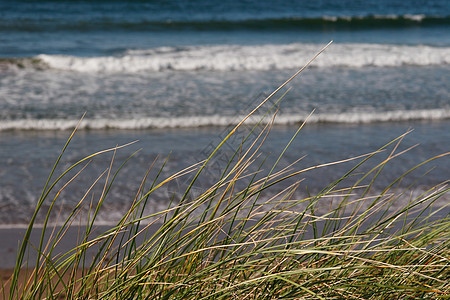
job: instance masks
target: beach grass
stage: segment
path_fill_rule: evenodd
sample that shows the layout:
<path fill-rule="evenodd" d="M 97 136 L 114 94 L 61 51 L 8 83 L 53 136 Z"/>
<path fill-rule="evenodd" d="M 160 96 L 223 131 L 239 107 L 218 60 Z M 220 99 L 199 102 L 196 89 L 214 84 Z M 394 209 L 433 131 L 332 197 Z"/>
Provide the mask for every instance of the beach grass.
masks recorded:
<path fill-rule="evenodd" d="M 206 159 L 167 178 L 160 178 L 161 170 L 153 177 L 144 174 L 135 198 L 130 200 L 130 207 L 116 225 L 100 233 L 95 231 L 97 218 L 121 167 L 112 173 L 115 152 L 126 145 L 100 151 L 82 159 L 58 176 L 54 173 L 76 130 L 70 136 L 46 183 L 17 254 L 17 262 L 10 279 L 2 283 L 3 298 L 8 299 L 446 299 L 450 297 L 449 268 L 450 225 L 447 205 L 436 205 L 439 199 L 449 193 L 448 181 L 432 187 L 419 195 L 411 193 L 415 185 L 400 188 L 399 184 L 414 170 L 434 160 L 447 157 L 450 153 L 445 153 L 421 162 L 381 189 L 374 187 L 384 168 L 406 150 L 399 151 L 399 146 L 407 133 L 370 153 L 336 162 L 326 162 L 306 168 L 299 168 L 295 162 L 285 168 L 278 165 L 285 151 L 289 151 L 290 143 L 280 147 L 280 156 L 272 162 L 270 168 L 251 168 L 256 162 L 273 123 L 258 124 L 235 150 L 234 155 L 222 169 L 215 184 L 201 188 L 201 193 L 193 197 L 191 191 L 223 145 L 249 117 L 288 82 L 301 72 L 303 68 L 259 105 L 231 131 Z M 89 189 L 65 220 L 55 228 L 51 223 L 62 190 L 82 173 L 91 158 L 112 152 L 111 166 L 91 186 L 103 184 L 103 192 L 93 200 Z M 309 171 L 349 162 L 354 164 L 341 177 L 318 192 L 299 197 L 297 191 Z M 186 176 L 190 181 L 167 199 L 167 209 L 148 215 L 145 209 L 155 192 Z M 83 207 L 90 207 L 81 227 L 76 247 L 64 253 L 55 252 L 70 226 L 76 226 Z M 381 155 L 382 160 L 368 171 L 360 172 L 361 166 Z M 38 244 L 29 244 L 31 233 L 41 230 L 41 238 Z M 45 215 L 43 226 L 36 229 L 36 219 L 39 214 Z M 38 253 L 35 260 L 28 259 L 30 250 Z M 277 108 L 273 107 L 269 119 L 276 118 Z M 293 139 L 301 132 L 304 122 L 294 135 Z"/>

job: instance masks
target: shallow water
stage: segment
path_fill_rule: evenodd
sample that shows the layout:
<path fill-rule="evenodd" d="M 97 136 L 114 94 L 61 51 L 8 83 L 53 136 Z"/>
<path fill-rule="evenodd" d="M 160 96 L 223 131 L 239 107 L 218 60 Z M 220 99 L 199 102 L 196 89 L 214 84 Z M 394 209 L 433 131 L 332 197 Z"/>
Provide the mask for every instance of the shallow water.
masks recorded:
<path fill-rule="evenodd" d="M 289 88 L 280 105 L 274 128 L 260 156 L 269 155 L 268 162 L 273 162 L 300 124 L 314 110 L 306 126 L 280 163 L 280 168 L 307 155 L 297 166 L 301 168 L 372 152 L 408 130 L 413 129 L 399 147 L 400 151 L 416 144 L 420 145 L 392 161 L 385 169 L 375 188 L 381 189 L 414 165 L 434 156 L 450 151 L 450 92 L 447 85 L 450 72 L 450 10 L 446 1 L 365 1 L 361 6 L 349 1 L 323 1 L 319 3 L 296 1 L 269 6 L 261 1 L 198 2 L 195 6 L 182 1 L 154 4 L 133 1 L 126 3 L 96 1 L 82 2 L 28 1 L 0 2 L 0 224 L 23 224 L 27 222 L 54 162 L 72 129 L 85 112 L 85 117 L 61 164 L 59 172 L 82 157 L 96 151 L 136 140 L 140 142 L 117 152 L 115 168 L 137 149 L 143 148 L 121 169 L 101 220 L 107 224 L 119 218 L 127 202 L 131 201 L 148 166 L 160 154 L 155 170 L 161 166 L 165 156 L 172 153 L 162 175 L 167 176 L 206 157 L 213 145 L 267 95 L 288 78 L 330 40 L 335 41 L 309 68 L 271 100 L 258 115 L 263 114 Z M 85 172 L 61 196 L 64 213 L 82 197 L 91 184 L 110 164 L 111 153 L 93 161 Z M 416 171 L 399 184 L 404 187 L 420 177 L 416 193 L 449 179 L 450 161 L 444 157 Z M 352 165 L 348 163 L 341 166 L 317 170 L 306 175 L 299 192 L 317 191 L 344 174 Z M 155 211 L 166 206 L 171 191 L 186 187 L 185 179 L 154 195 L 154 202 L 149 209 Z M 201 187 L 212 183 L 223 166 L 216 161 L 209 174 L 198 182 Z M 225 145 L 221 155 L 229 157 L 231 149 L 238 147 L 242 134 Z M 366 171 L 385 156 L 381 156 L 361 169 Z M 421 174 L 433 167 L 432 171 L 422 179 Z M 259 122 L 256 116 L 246 127 Z M 102 194 L 100 185 L 94 193 Z"/>
<path fill-rule="evenodd" d="M 114 157 L 113 172 L 130 156 L 137 150 L 142 149 L 130 159 L 120 171 L 105 203 L 106 209 L 100 218 L 102 223 L 109 224 L 118 219 L 132 201 L 147 170 L 153 161 L 159 157 L 147 181 L 148 187 L 169 155 L 159 181 L 205 158 L 220 141 L 229 128 L 211 127 L 194 129 L 80 131 L 76 134 L 60 163 L 57 174 L 84 157 L 95 152 L 135 141 L 139 142 L 117 151 Z M 438 122 L 388 123 L 363 125 L 333 124 L 312 124 L 305 127 L 290 146 L 276 169 L 281 169 L 303 157 L 294 167 L 298 170 L 324 163 L 347 159 L 375 151 L 394 139 L 413 128 L 396 149 L 395 154 L 414 146 L 419 145 L 389 162 L 375 183 L 375 190 L 381 191 L 401 175 L 420 163 L 449 149 L 448 129 L 450 124 L 447 120 Z M 0 173 L 2 185 L 1 204 L 1 218 L 3 224 L 25 222 L 34 209 L 34 204 L 43 187 L 52 167 L 70 132 L 25 132 L 4 132 L 0 137 L 3 150 L 0 157 L 1 164 L 5 166 Z M 111 152 L 94 159 L 87 168 L 59 197 L 67 213 L 83 196 L 90 186 L 110 165 L 113 156 Z M 315 193 L 342 176 L 361 159 L 350 162 L 307 172 L 281 184 L 271 191 L 279 191 L 295 181 L 301 180 L 299 195 L 305 194 L 306 190 Z M 418 193 L 448 179 L 449 159 L 445 157 L 435 160 L 409 174 L 398 186 L 404 188 L 415 181 L 420 181 L 412 190 Z M 295 133 L 296 126 L 275 126 L 260 151 L 261 156 L 248 171 L 256 171 L 262 158 L 269 157 L 260 172 L 266 174 L 284 147 Z M 240 139 L 230 139 L 217 154 L 195 186 L 200 193 L 201 188 L 215 183 L 233 153 L 232 148 L 237 149 Z M 151 198 L 154 203 L 150 211 L 162 209 L 168 204 L 167 200 L 174 192 L 180 194 L 187 188 L 190 176 L 185 176 L 153 193 Z M 391 145 L 383 152 L 374 157 L 357 170 L 356 174 L 364 173 L 387 157 L 393 149 Z M 99 197 L 106 181 L 105 173 L 93 193 Z M 353 184 L 361 176 L 355 176 L 347 184 Z M 236 134 L 240 137 L 247 131 L 242 130 Z M 71 171 L 65 182 L 76 173 Z M 448 200 L 442 199 L 440 204 Z"/>

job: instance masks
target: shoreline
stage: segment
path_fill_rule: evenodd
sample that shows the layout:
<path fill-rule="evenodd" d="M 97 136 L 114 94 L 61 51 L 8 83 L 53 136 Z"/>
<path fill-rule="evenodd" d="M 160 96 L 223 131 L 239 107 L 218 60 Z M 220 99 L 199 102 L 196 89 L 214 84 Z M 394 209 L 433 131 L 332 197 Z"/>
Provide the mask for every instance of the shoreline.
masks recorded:
<path fill-rule="evenodd" d="M 17 252 L 20 245 L 25 234 L 27 226 L 13 227 L 8 228 L 0 227 L 0 239 L 2 242 L 0 248 L 0 271 L 5 272 L 10 272 L 14 269 L 17 257 Z M 73 249 L 77 246 L 80 236 L 83 236 L 87 225 L 73 225 L 68 227 L 66 232 L 53 251 L 53 256 L 66 253 Z M 94 225 L 90 235 L 94 238 L 110 229 L 114 227 L 113 225 Z M 34 226 L 30 238 L 31 245 L 38 245 L 40 240 L 42 227 Z M 60 226 L 53 227 L 49 225 L 45 233 L 44 245 L 51 235 L 54 227 L 56 228 L 55 233 L 62 227 Z M 37 251 L 33 249 L 28 253 L 28 261 L 34 264 L 36 261 L 37 255 L 36 257 Z M 149 232 L 154 233 L 161 226 L 160 222 L 148 227 Z M 96 254 L 98 250 L 96 247 L 92 247 L 87 250 L 87 254 Z M 143 239 L 138 236 L 137 241 L 141 241 Z M 22 266 L 22 269 L 27 269 L 27 266 Z M 29 270 L 35 266 L 31 266 Z"/>
<path fill-rule="evenodd" d="M 18 227 L 9 227 L 11 228 L 0 227 L 0 239 L 2 242 L 0 249 L 0 270 L 7 271 L 11 269 L 14 269 L 16 261 L 18 248 L 22 241 L 27 227 L 23 226 Z M 69 227 L 64 237 L 56 247 L 54 252 L 55 254 L 68 252 L 76 246 L 81 231 L 85 226 L 74 225 Z M 31 232 L 30 241 L 33 245 L 38 245 L 41 234 L 42 227 L 33 227 L 33 231 Z M 105 231 L 112 226 L 98 225 L 100 226 L 95 226 L 94 233 L 98 234 Z M 33 263 L 36 261 L 36 251 L 30 251 L 28 260 Z M 48 240 L 53 230 L 53 226 L 49 226 L 45 234 L 45 240 Z M 58 230 L 61 227 L 57 226 Z"/>
<path fill-rule="evenodd" d="M 16 256 L 28 226 L 24 224 L 16 225 L 0 225 L 0 239 L 2 242 L 0 246 L 0 273 L 3 279 L 6 274 L 12 274 L 16 263 L 17 256 Z M 80 237 L 84 235 L 84 231 L 87 225 L 73 225 L 68 227 L 63 236 L 55 247 L 53 253 L 53 257 L 67 253 L 77 247 Z M 435 212 L 428 221 L 436 221 L 446 217 L 446 209 L 440 211 L 438 207 L 443 207 L 448 206 L 448 197 L 444 196 L 442 200 L 434 203 L 429 209 L 435 210 Z M 113 228 L 117 223 L 106 225 L 107 224 L 94 225 L 90 235 L 94 238 Z M 39 243 L 41 236 L 42 225 L 37 224 L 33 229 L 30 236 L 30 240 L 31 244 L 37 246 Z M 53 231 L 56 233 L 61 227 L 61 225 L 56 225 L 48 225 L 45 233 L 44 248 Z M 154 234 L 163 224 L 158 221 L 149 226 L 142 224 L 150 234 Z M 33 265 L 36 261 L 37 251 L 30 247 L 26 256 Z M 88 259 L 90 254 L 97 254 L 98 250 L 95 246 L 87 249 Z M 136 241 L 139 243 L 144 241 L 144 235 L 140 234 Z M 409 218 L 413 218 L 417 216 L 417 212 L 412 212 Z M 27 267 L 23 265 L 21 269 L 31 269 L 35 266 Z M 391 208 L 399 209 L 398 205 Z M 123 234 L 128 233 L 126 229 Z M 424 218 L 428 217 L 425 214 Z"/>

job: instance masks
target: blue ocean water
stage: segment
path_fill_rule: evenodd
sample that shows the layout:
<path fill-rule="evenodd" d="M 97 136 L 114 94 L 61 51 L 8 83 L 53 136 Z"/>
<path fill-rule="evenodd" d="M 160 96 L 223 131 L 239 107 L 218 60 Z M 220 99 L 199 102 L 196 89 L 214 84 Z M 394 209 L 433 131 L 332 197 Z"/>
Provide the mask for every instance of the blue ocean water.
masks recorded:
<path fill-rule="evenodd" d="M 82 115 L 86 114 L 67 156 L 63 157 L 63 167 L 92 152 L 138 139 L 139 143 L 119 152 L 119 162 L 138 148 L 144 148 L 121 172 L 125 174 L 117 190 L 111 191 L 110 211 L 102 217 L 107 224 L 119 216 L 151 161 L 157 156 L 172 153 L 164 174 L 169 175 L 196 161 L 204 159 L 206 146 L 214 143 L 261 100 L 303 65 L 330 40 L 335 41 L 301 76 L 289 84 L 289 91 L 282 100 L 275 123 L 273 139 L 268 139 L 266 153 L 274 154 L 288 141 L 300 123 L 314 110 L 304 131 L 285 156 L 286 165 L 307 154 L 305 166 L 346 158 L 373 151 L 410 129 L 401 149 L 420 143 L 421 145 L 392 162 L 393 166 L 380 184 L 380 188 L 417 163 L 450 150 L 450 92 L 448 86 L 450 71 L 450 7 L 447 1 L 271 1 L 107 1 L 20 1 L 0 1 L 0 224 L 20 224 L 26 222 L 42 189 L 44 181 L 65 140 Z M 98 173 L 109 166 L 110 157 L 96 160 L 90 175 L 73 183 L 73 191 L 62 195 L 65 204 L 77 201 Z M 450 161 L 445 157 L 430 163 L 435 168 L 419 185 L 417 192 L 449 179 Z M 343 173 L 348 166 L 310 174 L 305 181 L 311 191 L 320 189 Z M 163 207 L 168 196 L 161 194 L 155 198 L 155 209 Z M 412 175 L 412 182 L 420 177 L 420 172 Z"/>

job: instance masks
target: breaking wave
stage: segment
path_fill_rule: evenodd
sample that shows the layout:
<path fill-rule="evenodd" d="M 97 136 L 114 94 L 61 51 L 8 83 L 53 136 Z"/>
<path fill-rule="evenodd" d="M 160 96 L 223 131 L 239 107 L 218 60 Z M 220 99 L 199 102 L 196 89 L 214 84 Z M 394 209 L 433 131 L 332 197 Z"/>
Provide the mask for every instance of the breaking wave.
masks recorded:
<path fill-rule="evenodd" d="M 103 72 L 108 73 L 149 71 L 153 72 L 174 71 L 236 71 L 253 70 L 257 71 L 295 69 L 307 62 L 321 46 L 314 44 L 294 44 L 246 46 L 238 45 L 175 47 L 163 47 L 145 50 L 129 50 L 122 56 L 88 57 L 82 57 L 55 55 L 40 55 L 36 58 L 50 68 L 69 71 L 84 72 Z M 370 66 L 379 67 L 395 67 L 408 65 L 421 66 L 450 64 L 450 47 L 408 46 L 373 44 L 335 44 L 327 50 L 327 55 L 319 56 L 312 66 L 319 67 L 348 67 L 357 68 Z"/>
<path fill-rule="evenodd" d="M 153 129 L 178 128 L 187 128 L 221 126 L 236 125 L 244 116 L 227 116 L 213 115 L 211 116 L 202 116 L 159 118 L 107 119 L 85 119 L 78 128 L 80 130 L 102 130 L 109 129 L 130 130 Z M 338 113 L 325 113 L 312 115 L 308 120 L 308 123 L 333 123 L 352 124 L 371 123 L 394 122 L 412 121 L 443 120 L 450 119 L 450 109 L 432 109 L 428 110 L 405 110 L 381 112 L 353 113 L 348 112 Z M 48 130 L 52 131 L 59 130 L 70 130 L 74 128 L 78 122 L 77 120 L 53 119 L 22 119 L 20 120 L 12 120 L 0 121 L 0 131 L 25 130 Z M 287 125 L 300 123 L 306 120 L 308 114 L 294 114 L 292 115 L 279 115 L 275 120 L 275 124 L 280 125 Z M 253 116 L 246 121 L 246 124 L 255 124 L 261 120 L 261 116 Z"/>
<path fill-rule="evenodd" d="M 86 57 L 42 54 L 31 58 L 16 58 L 0 59 L 0 70 L 23 69 L 36 69 L 41 70 L 52 69 L 77 72 L 94 73 L 124 73 L 147 72 L 186 71 L 259 71 L 291 69 L 298 68 L 307 62 L 323 45 L 294 43 L 296 44 L 275 44 L 248 46 L 238 45 L 224 45 L 177 47 L 162 47 L 143 50 L 128 50 L 119 56 L 108 56 Z M 371 67 L 428 66 L 433 65 L 450 65 L 450 47 L 435 47 L 422 45 L 414 46 L 378 44 L 335 44 L 326 50 L 326 54 L 317 58 L 313 65 L 315 67 L 348 67 L 352 68 Z"/>

